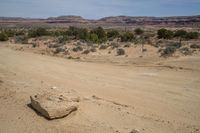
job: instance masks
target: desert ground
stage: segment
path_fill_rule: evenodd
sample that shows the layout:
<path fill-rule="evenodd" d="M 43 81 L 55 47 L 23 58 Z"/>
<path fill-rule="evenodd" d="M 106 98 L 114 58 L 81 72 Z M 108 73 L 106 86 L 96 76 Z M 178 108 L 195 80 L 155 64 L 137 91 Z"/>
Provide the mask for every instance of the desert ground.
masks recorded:
<path fill-rule="evenodd" d="M 134 128 L 141 133 L 200 133 L 200 55 L 184 56 L 158 60 L 153 58 L 143 59 L 135 59 L 134 63 L 127 64 L 103 62 L 69 60 L 67 59 L 38 54 L 26 51 L 17 51 L 1 43 L 0 48 L 0 133 L 14 133 L 18 132 L 25 133 L 101 133 L 130 133 Z M 28 105 L 30 102 L 30 96 L 39 93 L 50 91 L 51 86 L 56 86 L 60 92 L 73 91 L 81 97 L 78 110 L 72 113 L 68 116 L 61 119 L 48 120 L 34 112 Z"/>

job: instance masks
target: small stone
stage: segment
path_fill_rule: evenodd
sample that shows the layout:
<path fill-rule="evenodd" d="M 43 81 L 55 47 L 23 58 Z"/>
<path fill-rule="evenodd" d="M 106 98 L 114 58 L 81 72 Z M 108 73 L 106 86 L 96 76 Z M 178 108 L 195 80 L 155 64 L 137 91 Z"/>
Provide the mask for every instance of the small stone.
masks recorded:
<path fill-rule="evenodd" d="M 135 129 L 134 129 L 129 133 L 140 133 L 139 130 Z"/>
<path fill-rule="evenodd" d="M 54 90 L 58 88 L 56 86 L 52 86 L 54 87 L 51 87 L 51 89 L 55 89 Z"/>

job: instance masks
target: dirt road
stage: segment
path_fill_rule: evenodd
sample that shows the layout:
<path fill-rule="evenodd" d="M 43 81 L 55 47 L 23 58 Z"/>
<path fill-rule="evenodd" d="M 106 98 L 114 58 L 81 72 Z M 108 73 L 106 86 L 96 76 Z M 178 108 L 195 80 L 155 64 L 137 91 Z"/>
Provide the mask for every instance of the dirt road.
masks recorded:
<path fill-rule="evenodd" d="M 116 132 L 125 133 L 130 133 L 132 129 L 137 129 L 142 133 L 200 133 L 200 57 L 185 57 L 174 59 L 170 59 L 163 62 L 156 62 L 161 66 L 143 66 L 139 67 L 133 65 L 123 66 L 108 64 L 80 62 L 59 58 L 25 52 L 15 51 L 0 45 L 0 133 L 14 133 L 18 132 L 25 133 L 77 133 L 112 133 Z M 73 90 L 83 97 L 77 112 L 73 113 L 66 118 L 49 121 L 38 115 L 26 105 L 30 102 L 29 96 L 35 94 L 48 90 L 52 86 L 56 86 L 63 91 Z"/>

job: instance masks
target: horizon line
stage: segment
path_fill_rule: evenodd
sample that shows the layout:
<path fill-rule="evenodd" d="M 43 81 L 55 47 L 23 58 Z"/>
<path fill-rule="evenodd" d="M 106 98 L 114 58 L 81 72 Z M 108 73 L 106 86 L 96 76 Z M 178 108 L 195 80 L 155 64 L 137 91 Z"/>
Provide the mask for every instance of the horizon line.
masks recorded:
<path fill-rule="evenodd" d="M 145 16 L 140 15 L 136 16 L 137 15 L 132 16 L 128 15 L 116 15 L 106 16 L 98 18 L 88 18 L 78 15 L 61 15 L 57 16 L 41 17 L 27 17 L 23 16 L 25 17 L 19 16 L 0 16 L 0 18 L 16 18 L 31 19 L 47 19 L 51 18 L 66 17 L 81 17 L 82 19 L 93 20 L 97 20 L 110 17 L 153 17 L 158 18 L 177 17 L 193 17 L 200 16 L 200 14 L 195 14 L 193 15 L 168 15 L 164 16 L 166 15 L 160 16 L 155 16 L 157 15 L 153 16 L 147 15 L 148 16 L 143 15 Z"/>

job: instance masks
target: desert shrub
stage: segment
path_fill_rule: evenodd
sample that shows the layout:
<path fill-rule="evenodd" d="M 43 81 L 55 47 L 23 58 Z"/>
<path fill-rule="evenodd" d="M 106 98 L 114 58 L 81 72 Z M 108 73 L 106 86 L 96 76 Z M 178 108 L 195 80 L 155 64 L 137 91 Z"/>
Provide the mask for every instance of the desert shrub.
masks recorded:
<path fill-rule="evenodd" d="M 147 49 L 142 49 L 142 52 L 147 52 Z"/>
<path fill-rule="evenodd" d="M 93 33 L 90 33 L 88 38 L 87 41 L 93 43 L 99 43 L 100 42 L 98 37 L 97 34 Z"/>
<path fill-rule="evenodd" d="M 119 32 L 118 31 L 113 29 L 113 30 L 107 32 L 107 38 L 112 38 L 113 39 L 118 37 L 119 36 Z"/>
<path fill-rule="evenodd" d="M 23 35 L 19 35 L 21 36 L 15 36 L 14 41 L 15 39 L 15 43 L 27 44 L 28 42 L 28 37 Z"/>
<path fill-rule="evenodd" d="M 89 33 L 94 34 L 96 34 L 98 38 L 98 43 L 102 43 L 106 41 L 107 39 L 106 33 L 102 27 L 98 27 L 96 28 L 90 31 L 92 32 Z"/>
<path fill-rule="evenodd" d="M 89 50 L 92 52 L 96 52 L 97 51 L 95 47 L 93 47 Z"/>
<path fill-rule="evenodd" d="M 120 47 L 119 46 L 119 44 L 114 42 L 113 42 L 109 45 L 113 48 L 112 49 Z"/>
<path fill-rule="evenodd" d="M 3 32 L 9 37 L 13 37 L 16 33 L 16 31 L 9 29 L 7 29 Z"/>
<path fill-rule="evenodd" d="M 74 39 L 78 39 L 86 41 L 88 41 L 89 37 L 89 34 L 88 29 L 84 28 L 81 28 L 70 26 L 66 32 L 65 31 L 65 35 L 73 37 L 71 38 Z"/>
<path fill-rule="evenodd" d="M 120 36 L 122 37 L 120 37 L 122 42 L 130 42 L 134 40 L 135 38 L 133 34 L 134 33 L 129 32 L 125 32 L 125 33 Z"/>
<path fill-rule="evenodd" d="M 182 54 L 187 55 L 191 54 L 190 50 L 188 49 L 190 48 L 185 47 L 183 48 L 181 48 L 180 51 Z"/>
<path fill-rule="evenodd" d="M 120 48 L 121 49 L 117 49 L 117 54 L 118 56 L 123 55 L 125 54 L 125 50 Z"/>
<path fill-rule="evenodd" d="M 123 46 L 125 47 L 130 47 L 131 45 L 132 44 L 128 43 Z"/>
<path fill-rule="evenodd" d="M 64 36 L 59 36 L 58 39 L 58 43 L 64 43 L 69 40 L 69 37 L 66 35 L 62 35 Z"/>
<path fill-rule="evenodd" d="M 192 44 L 191 46 L 190 44 L 190 48 L 196 49 L 200 49 L 200 45 L 196 44 Z"/>
<path fill-rule="evenodd" d="M 38 28 L 34 30 L 30 30 L 28 33 L 28 36 L 30 37 L 34 37 L 32 38 L 37 37 L 48 35 L 48 31 L 44 28 Z"/>
<path fill-rule="evenodd" d="M 89 42 L 98 43 L 99 43 L 99 39 L 97 35 L 98 34 L 93 33 L 89 35 L 88 40 Z"/>
<path fill-rule="evenodd" d="M 59 31 L 55 30 L 57 31 L 51 31 L 50 30 L 49 35 L 56 37 L 58 37 L 65 34 L 62 34 L 65 32 Z"/>
<path fill-rule="evenodd" d="M 15 33 L 16 36 L 21 36 L 26 35 L 27 31 L 23 30 L 16 30 Z"/>
<path fill-rule="evenodd" d="M 109 47 L 106 45 L 100 45 L 99 49 L 102 50 L 107 49 Z"/>
<path fill-rule="evenodd" d="M 75 38 L 78 34 L 79 30 L 79 28 L 71 26 L 70 26 L 66 32 L 67 35 L 70 36 L 75 36 Z"/>
<path fill-rule="evenodd" d="M 87 40 L 89 35 L 89 33 L 87 29 L 85 28 L 80 28 L 79 30 L 76 38 L 79 39 L 83 40 Z"/>
<path fill-rule="evenodd" d="M 38 46 L 37 45 L 36 43 L 32 43 L 32 47 L 34 48 Z"/>
<path fill-rule="evenodd" d="M 199 33 L 197 32 L 188 32 L 186 36 L 186 39 L 198 39 L 199 37 Z"/>
<path fill-rule="evenodd" d="M 88 50 L 85 50 L 81 53 L 84 54 L 89 54 L 90 52 L 90 50 L 86 49 Z"/>
<path fill-rule="evenodd" d="M 185 38 L 187 34 L 187 31 L 183 30 L 178 30 L 174 33 L 174 37 L 176 37 Z"/>
<path fill-rule="evenodd" d="M 170 56 L 174 54 L 176 50 L 176 47 L 172 46 L 169 46 L 167 47 L 161 51 L 161 56 L 164 57 Z"/>
<path fill-rule="evenodd" d="M 140 35 L 144 33 L 144 31 L 140 28 L 136 28 L 134 31 L 136 35 Z"/>
<path fill-rule="evenodd" d="M 78 46 L 74 48 L 71 50 L 75 52 L 82 51 L 83 51 L 83 48 L 80 46 Z"/>
<path fill-rule="evenodd" d="M 57 54 L 61 52 L 65 52 L 65 48 L 61 47 L 59 47 L 55 49 L 54 54 Z"/>
<path fill-rule="evenodd" d="M 171 43 L 167 45 L 170 46 L 177 48 L 175 49 L 177 49 L 181 47 L 181 43 Z"/>
<path fill-rule="evenodd" d="M 48 47 L 51 48 L 57 48 L 63 46 L 63 44 L 59 43 L 51 43 L 53 44 L 49 44 Z"/>
<path fill-rule="evenodd" d="M 2 32 L 1 34 L 0 32 L 0 41 L 7 41 L 8 39 L 8 38 L 7 34 L 6 34 Z"/>
<path fill-rule="evenodd" d="M 82 42 L 77 42 L 76 46 L 78 46 L 82 45 Z"/>
<path fill-rule="evenodd" d="M 169 39 L 173 38 L 174 34 L 172 31 L 162 28 L 163 29 L 159 29 L 157 32 L 157 35 L 158 39 Z"/>

